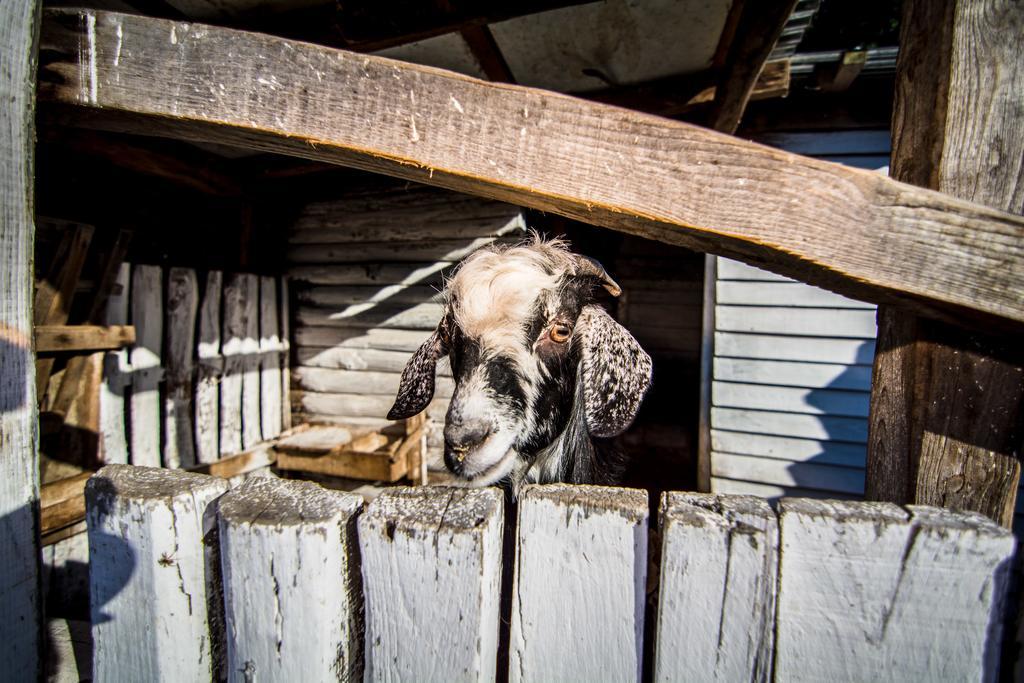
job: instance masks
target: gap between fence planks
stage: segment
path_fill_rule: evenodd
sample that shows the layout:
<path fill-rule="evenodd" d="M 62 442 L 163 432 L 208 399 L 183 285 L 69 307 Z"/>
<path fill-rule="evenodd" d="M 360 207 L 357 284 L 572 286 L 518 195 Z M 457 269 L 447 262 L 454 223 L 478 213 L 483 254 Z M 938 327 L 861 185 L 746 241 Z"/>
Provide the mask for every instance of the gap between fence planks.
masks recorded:
<path fill-rule="evenodd" d="M 123 115 L 115 125 L 133 124 L 149 133 L 239 145 L 344 164 L 547 210 L 603 226 L 759 264 L 859 298 L 916 305 L 927 313 L 964 323 L 967 316 L 1024 323 L 1019 277 L 1024 263 L 1024 219 L 903 184 L 870 173 L 767 148 L 693 126 L 537 90 L 483 82 L 438 70 L 251 33 L 98 11 L 47 10 L 41 47 L 60 56 L 42 69 L 40 99 L 96 110 L 91 122 L 101 126 L 103 114 Z M 193 92 L 215 93 L 209 97 L 184 97 Z"/>

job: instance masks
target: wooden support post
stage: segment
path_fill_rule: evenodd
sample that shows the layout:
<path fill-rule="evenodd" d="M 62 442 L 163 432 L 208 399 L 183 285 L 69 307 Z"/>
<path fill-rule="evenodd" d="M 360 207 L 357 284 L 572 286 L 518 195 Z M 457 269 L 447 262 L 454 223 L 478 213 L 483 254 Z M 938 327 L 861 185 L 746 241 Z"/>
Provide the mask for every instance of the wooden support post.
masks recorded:
<path fill-rule="evenodd" d="M 219 440 L 220 434 L 220 380 L 224 366 L 221 350 L 221 311 L 222 273 L 218 271 L 208 271 L 199 316 L 197 348 L 198 367 L 195 396 L 195 444 L 197 462 L 205 464 L 215 462 L 220 456 Z"/>
<path fill-rule="evenodd" d="M 254 477 L 229 493 L 219 502 L 219 527 L 227 638 L 227 672 L 229 681 L 277 680 L 283 681 L 360 680 L 362 669 L 362 616 L 355 520 L 362 507 L 362 498 L 353 494 L 326 490 L 313 483 Z"/>
<path fill-rule="evenodd" d="M 259 279 L 259 303 L 260 391 L 261 429 L 263 439 L 268 440 L 276 437 L 281 433 L 282 407 L 281 367 L 277 288 L 275 277 L 262 275 Z"/>
<path fill-rule="evenodd" d="M 665 493 L 661 505 L 662 546 L 654 681 L 721 680 L 771 681 L 774 650 L 775 605 L 778 564 L 778 527 L 775 513 L 765 500 L 747 496 Z"/>
<path fill-rule="evenodd" d="M 161 414 L 159 387 L 162 376 L 161 357 L 163 338 L 163 320 L 162 275 L 160 266 L 136 265 L 133 269 L 131 281 L 131 300 L 132 322 L 136 330 L 136 343 L 130 353 L 132 377 L 132 390 L 130 402 L 131 444 L 130 455 L 132 465 L 157 466 L 161 465 L 160 435 Z"/>
<path fill-rule="evenodd" d="M 777 620 L 776 677 L 785 681 L 939 680 L 996 681 L 1009 582 L 1009 571 L 1015 543 L 1012 535 L 981 515 L 912 506 L 909 512 L 890 504 L 784 499 L 780 504 L 780 577 Z"/>
<path fill-rule="evenodd" d="M 259 278 L 252 274 L 239 275 L 243 280 L 243 292 L 242 297 L 244 329 L 241 346 L 242 384 L 242 447 L 245 451 L 261 441 L 260 372 L 259 312 L 260 308 L 259 293 Z"/>
<path fill-rule="evenodd" d="M 220 456 L 237 453 L 243 450 L 242 442 L 242 401 L 244 361 L 242 357 L 244 336 L 246 331 L 245 316 L 246 275 L 242 274 L 231 274 L 226 280 L 223 293 L 223 320 L 222 351 L 224 366 L 220 382 L 219 427 L 219 440 Z"/>
<path fill-rule="evenodd" d="M 0 5 L 0 138 L 0 435 L 0 589 L 0 660 L 3 664 L 3 675 L 16 680 L 35 680 L 41 675 L 41 609 L 38 530 L 39 481 L 35 377 L 32 353 L 32 274 L 34 231 L 35 76 L 40 2 L 11 2 Z"/>
<path fill-rule="evenodd" d="M 886 306 L 878 307 L 878 341 L 873 374 L 866 489 L 868 499 L 927 504 L 979 511 L 1007 527 L 1012 523 L 1020 471 L 1021 428 L 1024 405 L 1024 349 L 1020 335 L 1000 339 L 923 318 Z M 1024 165 L 1007 162 L 1024 157 L 1024 125 L 1019 114 L 1024 102 L 1024 59 L 1018 45 L 1024 26 L 1024 6 L 1002 0 L 971 2 L 908 0 L 904 8 L 893 131 L 892 177 L 1017 214 L 1024 213 Z M 963 240 L 983 239 L 982 235 L 965 235 Z M 993 261 L 993 270 L 1006 267 Z"/>
<path fill-rule="evenodd" d="M 125 426 L 125 410 L 124 389 L 131 384 L 130 374 L 129 353 L 125 348 L 104 354 L 102 382 L 100 389 L 100 429 L 99 460 L 105 464 L 125 464 L 129 463 L 127 438 Z M 123 325 L 127 322 L 131 265 L 123 262 L 118 269 L 114 290 L 108 298 L 104 320 L 107 325 Z"/>
<path fill-rule="evenodd" d="M 94 648 L 94 674 L 96 681 L 125 680 L 212 680 L 217 670 L 216 653 L 222 652 L 217 627 L 219 588 L 216 584 L 215 548 L 204 547 L 204 537 L 217 526 L 209 505 L 229 488 L 225 479 L 157 468 L 110 465 L 100 470 L 85 486 L 89 540 L 91 617 Z"/>
<path fill-rule="evenodd" d="M 170 268 L 168 272 L 166 303 L 166 359 L 165 388 L 163 402 L 163 420 L 164 430 L 163 459 L 165 467 L 186 468 L 196 465 L 192 417 L 194 364 L 193 360 L 195 323 L 198 304 L 198 283 L 194 270 L 185 268 Z"/>
<path fill-rule="evenodd" d="M 526 486 L 520 494 L 510 642 L 509 680 L 515 683 L 522 681 L 589 680 L 639 681 L 641 676 L 647 560 L 648 508 L 647 494 L 640 490 L 560 485 Z"/>
<path fill-rule="evenodd" d="M 373 501 L 358 522 L 366 616 L 366 681 L 434 680 L 441 681 L 491 681 L 495 680 L 498 639 L 503 517 L 503 495 L 494 489 L 403 488 L 390 488 Z"/>

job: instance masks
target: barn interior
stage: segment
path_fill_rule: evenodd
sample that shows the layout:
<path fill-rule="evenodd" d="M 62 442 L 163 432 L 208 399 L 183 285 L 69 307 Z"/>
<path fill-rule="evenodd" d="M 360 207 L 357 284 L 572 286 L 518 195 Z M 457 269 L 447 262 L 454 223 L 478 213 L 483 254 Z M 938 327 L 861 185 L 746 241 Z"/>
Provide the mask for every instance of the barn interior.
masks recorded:
<path fill-rule="evenodd" d="M 576 251 L 598 259 L 623 288 L 622 296 L 605 304 L 655 359 L 652 389 L 634 426 L 622 440 L 632 464 L 624 483 L 652 491 L 701 489 L 702 340 L 707 333 L 704 254 L 543 212 L 315 161 L 222 145 L 187 141 L 39 103 L 36 167 L 37 295 L 39 327 L 91 326 L 38 352 L 44 544 L 48 547 L 52 614 L 83 619 L 83 556 L 64 541 L 83 537 L 81 487 L 89 473 L 108 461 L 181 467 L 236 477 L 267 471 L 361 491 L 398 482 L 444 481 L 440 433 L 452 381 L 443 376 L 423 424 L 392 424 L 385 420 L 405 361 L 439 319 L 437 292 L 444 276 L 477 247 L 518 242 L 530 231 L 568 240 Z M 95 0 L 74 5 L 261 32 L 446 69 L 484 80 L 537 87 L 765 140 L 788 131 L 888 128 L 895 65 L 897 3 L 876 2 L 854 13 L 837 0 L 753 3 L 740 0 L 535 1 L 520 3 L 406 2 L 291 2 L 268 0 Z M 120 442 L 104 421 L 111 406 L 121 406 Z M 214 409 L 204 442 L 197 410 Z M 272 445 L 293 437 L 293 449 Z M 44 48 L 40 82 L 47 78 Z"/>

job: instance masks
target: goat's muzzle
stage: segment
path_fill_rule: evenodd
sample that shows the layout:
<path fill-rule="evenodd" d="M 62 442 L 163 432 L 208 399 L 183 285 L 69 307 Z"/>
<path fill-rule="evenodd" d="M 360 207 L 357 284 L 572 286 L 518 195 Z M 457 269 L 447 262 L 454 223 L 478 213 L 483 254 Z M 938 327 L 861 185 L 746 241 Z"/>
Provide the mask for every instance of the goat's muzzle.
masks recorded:
<path fill-rule="evenodd" d="M 489 421 L 483 420 L 476 420 L 454 421 L 449 418 L 444 428 L 445 448 L 444 454 L 445 464 L 451 472 L 457 475 L 463 475 L 465 468 L 465 461 L 470 452 L 485 441 L 492 431 L 492 427 Z"/>

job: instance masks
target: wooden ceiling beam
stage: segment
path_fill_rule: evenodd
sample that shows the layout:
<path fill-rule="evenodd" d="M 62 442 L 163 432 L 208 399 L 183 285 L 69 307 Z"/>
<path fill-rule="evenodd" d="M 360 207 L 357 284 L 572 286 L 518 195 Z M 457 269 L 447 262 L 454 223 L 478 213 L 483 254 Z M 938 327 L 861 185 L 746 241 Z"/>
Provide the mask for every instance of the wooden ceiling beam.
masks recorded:
<path fill-rule="evenodd" d="M 487 24 L 470 24 L 463 26 L 460 30 L 460 34 L 477 60 L 488 79 L 494 82 L 515 83 L 515 78 Z"/>

